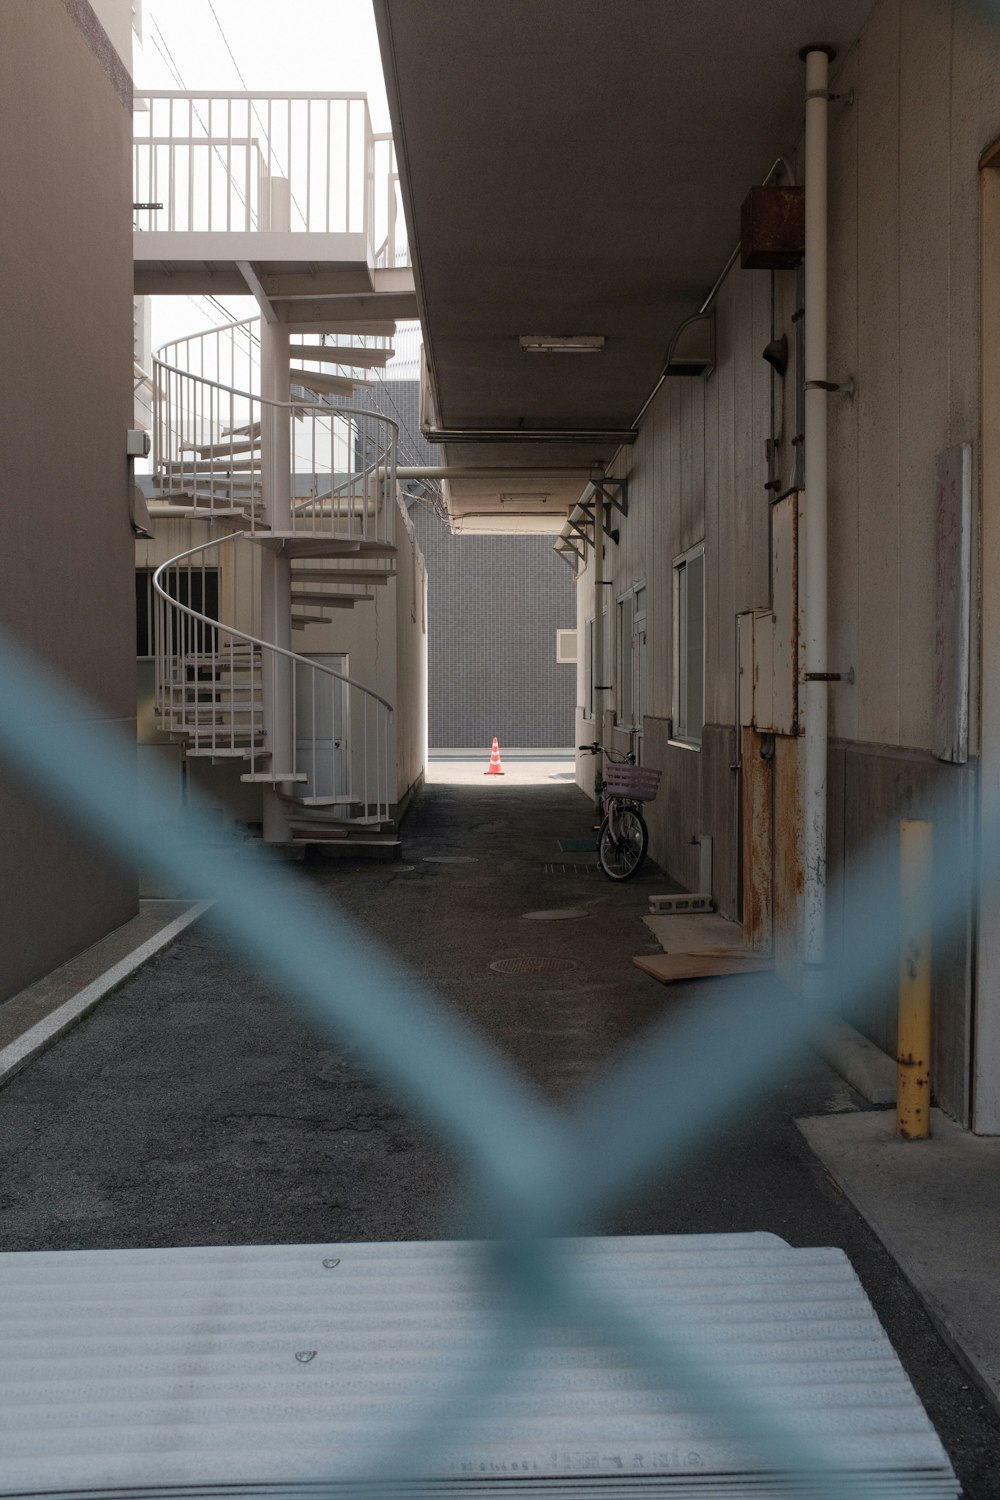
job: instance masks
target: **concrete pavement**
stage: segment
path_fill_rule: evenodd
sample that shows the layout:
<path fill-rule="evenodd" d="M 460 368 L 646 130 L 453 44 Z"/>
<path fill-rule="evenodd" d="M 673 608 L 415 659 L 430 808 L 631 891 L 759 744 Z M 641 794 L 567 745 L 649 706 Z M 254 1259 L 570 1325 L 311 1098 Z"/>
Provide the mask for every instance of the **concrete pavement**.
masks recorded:
<path fill-rule="evenodd" d="M 456 1166 L 413 1118 L 333 1039 L 316 1036 L 282 1004 L 272 978 L 244 969 L 202 923 L 187 932 L 0 1090 L 0 1247 L 10 1249 L 426 1238 L 462 1232 Z M 631 965 L 633 955 L 659 949 L 642 918 L 664 878 L 653 870 L 622 886 L 594 874 L 591 855 L 559 852 L 558 840 L 588 838 L 592 806 L 569 782 L 547 779 L 533 786 L 485 778 L 468 769 L 468 781 L 427 786 L 404 826 L 403 859 L 395 865 L 315 858 L 291 876 L 306 879 L 421 974 L 552 1102 L 566 1103 L 654 1018 L 679 1016 L 698 1004 L 699 985 L 663 987 Z M 881 1120 L 814 1054 L 805 1054 L 738 1118 L 723 1122 L 679 1177 L 663 1178 L 594 1229 L 614 1234 L 770 1230 L 795 1245 L 841 1246 L 850 1257 L 965 1485 L 966 1500 L 995 1500 L 1000 1491 L 1000 1419 L 940 1336 L 906 1276 L 797 1129 L 798 1119 Z M 585 914 L 551 923 L 525 919 L 529 913 L 564 908 Z"/>
<path fill-rule="evenodd" d="M 896 1137 L 894 1110 L 801 1119 L 798 1127 L 829 1172 L 882 1240 L 922 1299 L 946 1341 L 986 1391 L 1000 1412 L 1000 1139 L 983 1139 L 965 1132 L 939 1110 L 932 1110 L 932 1136 L 927 1141 L 908 1141 Z"/>

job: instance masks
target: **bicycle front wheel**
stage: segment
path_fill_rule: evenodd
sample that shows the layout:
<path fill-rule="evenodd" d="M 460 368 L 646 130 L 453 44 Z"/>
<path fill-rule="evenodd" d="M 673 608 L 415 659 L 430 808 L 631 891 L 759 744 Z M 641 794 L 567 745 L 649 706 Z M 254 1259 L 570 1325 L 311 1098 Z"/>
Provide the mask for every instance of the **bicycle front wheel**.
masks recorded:
<path fill-rule="evenodd" d="M 648 846 L 648 829 L 642 816 L 637 809 L 629 807 L 619 807 L 615 819 L 614 833 L 607 817 L 602 824 L 598 844 L 598 854 L 601 867 L 606 876 L 613 880 L 625 880 L 631 878 L 641 866 L 645 858 Z"/>

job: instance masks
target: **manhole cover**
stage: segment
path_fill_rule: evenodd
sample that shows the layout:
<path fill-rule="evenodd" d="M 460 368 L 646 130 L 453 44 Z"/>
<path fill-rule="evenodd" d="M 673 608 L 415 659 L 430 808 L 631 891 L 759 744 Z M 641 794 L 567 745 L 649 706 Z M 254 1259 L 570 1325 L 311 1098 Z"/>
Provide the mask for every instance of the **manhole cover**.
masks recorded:
<path fill-rule="evenodd" d="M 536 911 L 523 914 L 523 919 L 542 922 L 552 922 L 585 918 L 591 914 L 586 908 L 563 908 Z"/>
<path fill-rule="evenodd" d="M 567 971 L 579 967 L 573 959 L 554 957 L 513 957 L 496 959 L 489 964 L 490 969 L 502 974 L 517 974 Z"/>
<path fill-rule="evenodd" d="M 461 864 L 477 862 L 477 857 L 467 856 L 429 856 L 424 858 L 424 862 L 431 863 L 454 864 Z"/>
<path fill-rule="evenodd" d="M 596 839 L 592 834 L 590 837 L 578 838 L 567 837 L 558 839 L 557 843 L 560 853 L 581 853 L 594 851 L 596 844 Z"/>

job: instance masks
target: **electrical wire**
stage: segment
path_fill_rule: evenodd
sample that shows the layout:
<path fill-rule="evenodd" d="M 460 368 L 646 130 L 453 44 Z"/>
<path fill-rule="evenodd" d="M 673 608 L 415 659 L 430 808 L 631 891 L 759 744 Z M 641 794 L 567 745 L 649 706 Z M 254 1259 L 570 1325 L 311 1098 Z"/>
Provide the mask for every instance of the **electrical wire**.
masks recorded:
<path fill-rule="evenodd" d="M 245 91 L 249 94 L 251 90 L 240 68 L 227 35 L 216 11 L 213 0 L 206 0 L 209 9 L 232 62 L 237 75 Z M 250 107 L 260 126 L 263 135 L 268 141 L 268 150 L 272 149 L 264 123 L 254 103 L 250 100 Z M 291 199 L 299 213 L 304 225 L 308 228 L 307 221 L 301 207 L 290 188 L 290 171 L 289 173 L 289 188 Z M 276 163 L 280 166 L 279 159 L 275 157 Z"/>
<path fill-rule="evenodd" d="M 168 70 L 180 89 L 187 93 L 191 93 L 172 54 L 157 20 L 151 17 L 150 22 L 151 30 L 150 35 L 154 46 L 166 63 Z M 191 99 L 191 112 L 205 132 L 206 141 L 212 140 L 209 127 L 201 113 Z M 227 168 L 227 172 L 234 190 L 244 208 L 253 216 L 238 182 Z M 213 149 L 218 161 L 225 167 L 225 161 L 220 148 L 216 145 Z"/>

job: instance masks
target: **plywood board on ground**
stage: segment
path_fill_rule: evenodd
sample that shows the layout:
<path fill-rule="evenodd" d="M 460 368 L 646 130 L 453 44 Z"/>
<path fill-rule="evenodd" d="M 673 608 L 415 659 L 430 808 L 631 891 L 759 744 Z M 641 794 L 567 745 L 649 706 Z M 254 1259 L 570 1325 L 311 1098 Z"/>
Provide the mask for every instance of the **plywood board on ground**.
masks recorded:
<path fill-rule="evenodd" d="M 654 955 L 640 955 L 633 958 L 633 964 L 660 982 L 666 984 L 691 980 L 726 976 L 738 974 L 771 971 L 774 967 L 772 959 L 746 951 L 721 953 L 689 953 L 677 952 Z"/>

